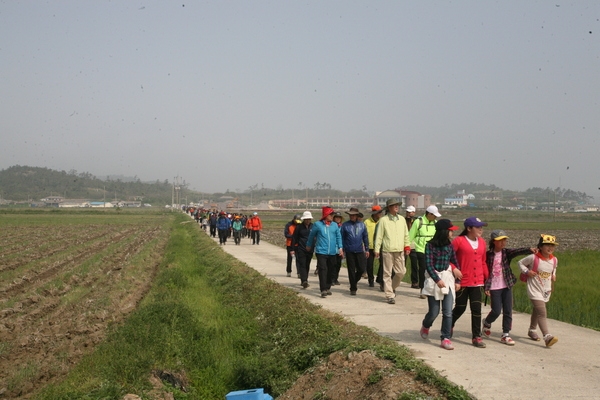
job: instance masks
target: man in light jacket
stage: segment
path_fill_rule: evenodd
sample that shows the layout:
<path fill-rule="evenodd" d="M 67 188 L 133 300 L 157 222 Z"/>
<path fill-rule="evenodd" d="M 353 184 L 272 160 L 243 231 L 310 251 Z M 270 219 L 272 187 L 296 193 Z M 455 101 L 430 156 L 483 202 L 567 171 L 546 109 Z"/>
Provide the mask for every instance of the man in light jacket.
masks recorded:
<path fill-rule="evenodd" d="M 386 299 L 389 304 L 395 304 L 395 290 L 400 284 L 406 272 L 405 263 L 405 256 L 410 255 L 410 242 L 406 220 L 398 213 L 401 201 L 396 199 L 389 199 L 386 203 L 387 215 L 383 216 L 378 222 L 374 240 L 374 250 L 376 258 L 382 257 L 384 261 L 383 279 L 385 295 Z M 392 279 L 392 270 L 395 276 Z"/>

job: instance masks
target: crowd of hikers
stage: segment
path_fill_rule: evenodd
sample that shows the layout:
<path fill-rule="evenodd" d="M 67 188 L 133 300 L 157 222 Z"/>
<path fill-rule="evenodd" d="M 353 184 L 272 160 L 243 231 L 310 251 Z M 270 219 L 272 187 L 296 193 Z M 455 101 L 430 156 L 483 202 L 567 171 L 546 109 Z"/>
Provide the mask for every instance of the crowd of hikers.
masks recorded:
<path fill-rule="evenodd" d="M 220 245 L 226 245 L 227 239 L 233 237 L 235 245 L 241 245 L 241 238 L 250 238 L 253 245 L 260 245 L 260 235 L 262 228 L 262 222 L 256 211 L 249 216 L 245 214 L 235 213 L 228 213 L 224 211 L 214 211 L 193 207 L 188 207 L 183 209 L 194 218 L 204 231 L 208 231 L 209 235 L 215 238 L 218 236 Z"/>
<path fill-rule="evenodd" d="M 400 214 L 401 200 L 389 199 L 383 208 L 378 205 L 372 205 L 368 219 L 355 206 L 342 213 L 329 206 L 322 207 L 320 218 L 315 221 L 310 210 L 296 215 L 284 226 L 287 253 L 286 274 L 290 278 L 294 269 L 303 289 L 308 288 L 311 262 L 316 259 L 314 274 L 318 276 L 319 291 L 322 299 L 332 295 L 331 286 L 340 285 L 339 276 L 343 259 L 346 264 L 351 296 L 357 296 L 359 280 L 366 279 L 370 288 L 377 283 L 388 304 L 396 304 L 396 291 L 408 270 L 406 263 L 410 263 L 410 287 L 419 291 L 418 297 L 427 300 L 428 310 L 422 322 L 420 334 L 423 339 L 428 339 L 431 327 L 441 310 L 441 347 L 448 350 L 454 349 L 451 341 L 455 324 L 470 304 L 472 343 L 477 348 L 486 348 L 483 338 L 490 338 L 492 325 L 502 315 L 501 343 L 512 347 L 515 343 L 509 335 L 512 328 L 512 287 L 520 280 L 526 283 L 533 310 L 527 337 L 535 341 L 543 341 L 548 348 L 559 340 L 549 332 L 546 309 L 556 278 L 557 258 L 553 255 L 557 242 L 553 235 L 541 234 L 535 247 L 507 248 L 508 235 L 502 230 L 492 230 L 487 244 L 483 237 L 483 228 L 488 225 L 475 216 L 464 219 L 462 232 L 454 238 L 454 232 L 460 228 L 447 219 L 443 219 L 436 205 L 429 205 L 422 216 L 416 216 L 415 206 L 406 207 L 405 215 Z M 254 246 L 260 243 L 261 220 L 256 212 L 249 215 L 193 209 L 187 210 L 212 237 L 219 236 L 220 245 L 225 245 L 229 236 L 233 235 L 235 244 L 239 246 L 241 238 L 250 237 Z M 524 256 L 518 263 L 520 273 L 519 280 L 511 270 L 510 263 L 516 256 Z M 482 319 L 482 303 L 484 294 L 491 303 L 491 311 Z M 538 326 L 542 334 L 541 338 L 537 333 Z"/>
<path fill-rule="evenodd" d="M 454 239 L 453 234 L 458 228 L 449 219 L 444 219 L 435 205 L 428 206 L 423 216 L 415 216 L 416 210 L 413 206 L 406 207 L 405 215 L 400 214 L 401 200 L 389 199 L 383 208 L 377 204 L 372 207 L 368 219 L 355 206 L 341 214 L 328 205 L 322 208 L 320 218 L 314 222 L 310 211 L 295 215 L 284 227 L 287 252 L 286 274 L 292 276 L 294 259 L 297 276 L 303 289 L 309 288 L 310 263 L 315 259 L 320 294 L 324 299 L 333 294 L 330 287 L 340 284 L 338 280 L 343 258 L 346 263 L 351 296 L 356 296 L 360 279 L 366 279 L 369 287 L 379 286 L 389 304 L 396 304 L 396 291 L 407 271 L 406 263 L 410 262 L 410 287 L 419 291 L 418 297 L 427 300 L 428 310 L 422 322 L 420 334 L 423 339 L 428 339 L 430 329 L 438 315 L 442 311 L 441 347 L 450 351 L 454 348 L 451 340 L 455 324 L 465 311 L 468 303 L 471 311 L 472 344 L 479 348 L 486 348 L 483 338 L 490 338 L 492 325 L 502 315 L 501 343 L 512 347 L 515 343 L 510 336 L 512 325 L 512 288 L 518 280 L 509 266 L 515 256 L 528 255 L 519 261 L 520 279 L 527 284 L 527 292 L 533 307 L 528 336 L 531 340 L 544 342 L 549 348 L 559 340 L 549 332 L 545 308 L 555 285 L 557 260 L 553 253 L 557 244 L 555 236 L 542 234 L 535 247 L 507 248 L 508 237 L 502 229 L 491 232 L 488 243 L 483 238 L 483 228 L 488 224 L 475 217 L 464 219 L 462 232 Z M 491 311 L 482 320 L 482 303 L 484 294 L 491 302 Z M 543 337 L 537 335 L 538 325 Z M 376 260 L 379 266 L 375 272 Z"/>

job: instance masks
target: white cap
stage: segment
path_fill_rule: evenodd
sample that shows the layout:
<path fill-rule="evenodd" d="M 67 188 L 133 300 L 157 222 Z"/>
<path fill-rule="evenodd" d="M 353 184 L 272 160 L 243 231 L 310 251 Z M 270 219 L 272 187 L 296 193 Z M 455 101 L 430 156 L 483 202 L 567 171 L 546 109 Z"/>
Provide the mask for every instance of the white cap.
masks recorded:
<path fill-rule="evenodd" d="M 438 208 L 434 205 L 430 205 L 426 210 L 427 212 L 432 214 L 439 218 L 441 215 L 439 212 Z"/>
<path fill-rule="evenodd" d="M 406 212 L 414 212 L 416 211 L 415 207 L 411 205 L 410 207 L 409 205 L 406 209 Z"/>
<path fill-rule="evenodd" d="M 300 219 L 303 220 L 309 219 L 313 219 L 313 217 L 310 211 L 305 211 L 302 215 Z"/>

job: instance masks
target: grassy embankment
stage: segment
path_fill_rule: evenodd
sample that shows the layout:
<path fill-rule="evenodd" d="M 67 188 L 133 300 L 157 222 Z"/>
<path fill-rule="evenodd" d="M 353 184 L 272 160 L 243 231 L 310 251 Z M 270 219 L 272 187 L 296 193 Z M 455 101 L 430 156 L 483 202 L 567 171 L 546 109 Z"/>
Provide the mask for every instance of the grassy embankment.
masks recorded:
<path fill-rule="evenodd" d="M 164 370 L 186 375 L 188 393 L 171 388 L 177 399 L 222 399 L 230 391 L 263 386 L 273 397 L 282 394 L 306 368 L 312 367 L 336 350 L 355 351 L 372 348 L 381 358 L 393 360 L 399 368 L 438 388 L 449 398 L 469 398 L 468 394 L 413 357 L 408 350 L 366 328 L 357 326 L 314 305 L 261 275 L 223 252 L 191 222 L 178 214 L 175 219 L 160 272 L 149 294 L 123 325 L 115 326 L 105 342 L 73 369 L 65 381 L 47 388 L 36 397 L 42 399 L 91 399 L 120 398 L 127 393 L 145 394 L 152 389 L 148 379 L 152 370 Z M 409 394 L 407 398 L 418 398 L 419 394 Z"/>

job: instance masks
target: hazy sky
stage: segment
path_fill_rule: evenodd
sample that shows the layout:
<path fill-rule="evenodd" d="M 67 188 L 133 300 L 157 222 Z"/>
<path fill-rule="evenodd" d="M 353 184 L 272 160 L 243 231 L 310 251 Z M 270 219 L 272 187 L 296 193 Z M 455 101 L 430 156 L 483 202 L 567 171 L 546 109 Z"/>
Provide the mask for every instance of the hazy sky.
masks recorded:
<path fill-rule="evenodd" d="M 199 191 L 247 190 L 250 185 L 292 188 L 324 181 L 341 190 L 366 187 L 372 191 L 417 184 L 434 185 L 468 182 L 495 184 L 505 189 L 522 190 L 531 187 L 564 187 L 599 196 L 600 146 L 600 2 L 596 1 L 268 1 L 22 1 L 0 1 L 0 170 L 16 164 L 92 173 L 100 178 L 108 174 L 136 175 L 143 180 L 170 179 L 179 175 Z"/>

